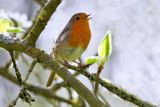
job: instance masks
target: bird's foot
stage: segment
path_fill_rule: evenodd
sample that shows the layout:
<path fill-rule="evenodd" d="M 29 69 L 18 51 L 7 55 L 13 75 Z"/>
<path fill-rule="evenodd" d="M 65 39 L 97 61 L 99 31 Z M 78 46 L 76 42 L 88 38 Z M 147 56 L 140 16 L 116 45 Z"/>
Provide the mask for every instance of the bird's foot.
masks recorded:
<path fill-rule="evenodd" d="M 88 68 L 90 65 L 91 64 L 86 64 L 79 62 L 74 61 L 78 66 L 79 68 L 84 69 Z"/>
<path fill-rule="evenodd" d="M 69 67 L 69 62 L 65 61 L 64 60 L 63 64 L 65 67 Z"/>

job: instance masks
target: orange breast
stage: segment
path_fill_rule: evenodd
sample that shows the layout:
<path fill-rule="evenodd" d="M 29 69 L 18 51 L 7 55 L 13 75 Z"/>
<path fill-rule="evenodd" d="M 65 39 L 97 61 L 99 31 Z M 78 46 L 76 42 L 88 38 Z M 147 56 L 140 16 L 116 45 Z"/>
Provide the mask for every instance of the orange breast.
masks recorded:
<path fill-rule="evenodd" d="M 86 49 L 89 43 L 91 36 L 91 31 L 90 30 L 88 21 L 84 21 L 86 22 L 81 22 L 73 23 L 71 29 L 71 31 L 69 37 L 69 45 L 72 47 L 83 47 L 81 48 Z"/>

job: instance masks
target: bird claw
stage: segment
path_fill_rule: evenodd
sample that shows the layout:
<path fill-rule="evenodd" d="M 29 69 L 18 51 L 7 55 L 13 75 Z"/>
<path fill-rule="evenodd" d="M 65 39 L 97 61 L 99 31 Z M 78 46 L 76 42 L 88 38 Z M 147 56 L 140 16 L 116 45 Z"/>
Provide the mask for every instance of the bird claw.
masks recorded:
<path fill-rule="evenodd" d="M 89 67 L 90 65 L 91 64 L 86 64 L 78 63 L 78 67 L 82 69 L 85 69 Z"/>
<path fill-rule="evenodd" d="M 63 65 L 66 67 L 69 67 L 69 62 L 65 61 L 64 61 Z"/>

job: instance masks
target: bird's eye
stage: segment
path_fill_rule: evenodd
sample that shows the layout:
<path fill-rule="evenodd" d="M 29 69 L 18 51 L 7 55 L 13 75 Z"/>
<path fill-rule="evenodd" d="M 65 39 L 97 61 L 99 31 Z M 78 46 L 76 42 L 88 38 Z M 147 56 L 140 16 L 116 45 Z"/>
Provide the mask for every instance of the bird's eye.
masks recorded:
<path fill-rule="evenodd" d="M 77 17 L 74 18 L 77 20 L 79 20 L 81 18 L 77 16 Z"/>

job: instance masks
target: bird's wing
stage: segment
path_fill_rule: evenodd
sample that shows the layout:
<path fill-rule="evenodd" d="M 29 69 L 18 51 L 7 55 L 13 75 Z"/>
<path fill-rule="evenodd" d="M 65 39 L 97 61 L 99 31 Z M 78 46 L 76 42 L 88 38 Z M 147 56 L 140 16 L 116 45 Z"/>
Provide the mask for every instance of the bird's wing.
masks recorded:
<path fill-rule="evenodd" d="M 62 42 L 63 40 L 67 39 L 70 28 L 67 26 L 66 26 L 60 34 L 56 41 L 56 44 L 58 44 Z"/>

